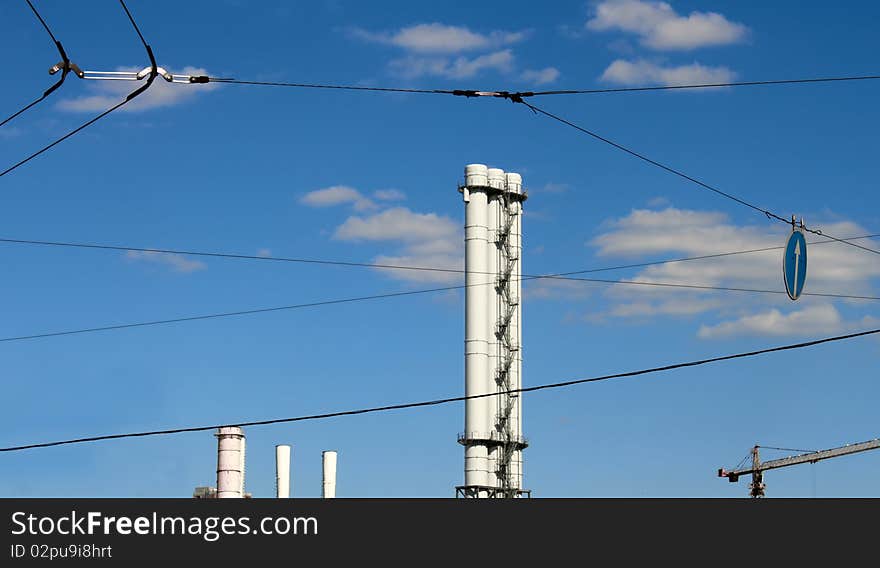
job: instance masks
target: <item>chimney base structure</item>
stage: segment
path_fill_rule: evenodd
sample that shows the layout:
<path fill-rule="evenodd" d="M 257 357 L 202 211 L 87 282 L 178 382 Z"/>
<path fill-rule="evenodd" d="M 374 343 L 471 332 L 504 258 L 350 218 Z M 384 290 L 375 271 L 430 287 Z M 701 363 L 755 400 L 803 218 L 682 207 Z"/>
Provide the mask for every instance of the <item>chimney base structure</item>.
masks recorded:
<path fill-rule="evenodd" d="M 492 395 L 465 401 L 465 430 L 457 439 L 464 448 L 464 485 L 456 487 L 456 496 L 467 498 L 513 498 L 530 496 L 530 492 L 523 489 L 523 450 L 529 445 L 522 434 L 522 407 L 520 394 L 508 392 L 522 388 L 522 312 L 521 308 L 522 206 L 527 197 L 520 175 L 479 164 L 471 164 L 465 167 L 465 182 L 459 189 L 465 204 L 465 395 Z"/>

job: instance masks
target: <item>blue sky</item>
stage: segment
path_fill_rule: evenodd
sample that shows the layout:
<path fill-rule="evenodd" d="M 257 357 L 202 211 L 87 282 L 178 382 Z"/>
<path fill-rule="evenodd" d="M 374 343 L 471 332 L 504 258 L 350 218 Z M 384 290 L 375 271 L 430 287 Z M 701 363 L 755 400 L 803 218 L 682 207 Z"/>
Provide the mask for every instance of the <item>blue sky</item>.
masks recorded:
<path fill-rule="evenodd" d="M 461 267 L 463 206 L 457 190 L 465 164 L 477 162 L 521 173 L 530 192 L 524 224 L 524 272 L 551 273 L 784 244 L 787 228 L 506 101 L 247 87 L 158 84 L 142 98 L 1 179 L 0 237 Z M 875 73 L 877 3 L 850 1 L 845 9 L 804 2 L 502 2 L 433 4 L 406 2 L 132 2 L 130 7 L 161 64 L 170 70 L 267 81 L 321 82 L 373 86 L 526 90 L 751 80 Z M 447 293 L 226 319 L 0 344 L 3 378 L 0 446 L 136 430 L 262 419 L 459 395 L 463 390 L 463 295 Z M 716 468 L 734 466 L 755 443 L 815 450 L 876 437 L 878 341 L 870 338 L 748 360 L 529 395 L 524 404 L 526 486 L 537 496 L 745 496 L 748 482 L 732 485 L 715 477 Z M 880 232 L 875 151 L 880 83 L 850 83 L 544 98 L 537 104 L 750 201 L 842 237 Z M 644 289 L 617 285 L 538 283 L 527 286 L 524 308 L 525 386 L 665 364 L 877 327 L 880 309 L 871 302 Z M 2 245 L 1 337 L 457 284 L 459 277 L 186 257 Z M 462 405 L 248 430 L 248 489 L 258 496 L 273 495 L 274 444 L 293 444 L 293 496 L 319 496 L 321 449 L 339 451 L 339 496 L 450 496 L 462 479 Z M 188 496 L 194 486 L 214 483 L 215 441 L 209 432 L 10 453 L 0 456 L 0 496 Z M 122 11 L 114 2 L 77 4 L 48 0 L 35 2 L 75 63 L 93 70 L 138 69 L 148 62 Z M 0 129 L 0 156 L 6 167 L 114 103 L 131 84 L 87 82 L 71 77 L 49 100 Z M 3 2 L 0 10 L 6 58 L 0 107 L 11 112 L 46 89 L 57 53 L 23 2 Z M 875 496 L 880 453 L 869 453 L 766 474 L 768 496 Z M 782 290 L 779 252 L 608 273 L 602 277 Z M 806 291 L 877 295 L 877 257 L 840 244 L 812 246 Z"/>

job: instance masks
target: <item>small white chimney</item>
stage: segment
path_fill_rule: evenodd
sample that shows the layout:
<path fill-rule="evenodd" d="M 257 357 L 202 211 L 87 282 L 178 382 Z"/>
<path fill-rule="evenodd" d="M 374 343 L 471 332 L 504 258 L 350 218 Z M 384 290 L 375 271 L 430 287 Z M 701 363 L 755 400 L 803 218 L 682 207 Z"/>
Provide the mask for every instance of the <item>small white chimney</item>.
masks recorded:
<path fill-rule="evenodd" d="M 240 427 L 221 427 L 215 434 L 218 440 L 217 483 L 217 498 L 242 498 L 244 494 L 244 433 Z"/>
<path fill-rule="evenodd" d="M 322 497 L 327 499 L 336 497 L 336 483 L 337 461 L 337 451 L 325 451 L 322 453 L 323 461 L 323 474 Z"/>
<path fill-rule="evenodd" d="M 276 445 L 276 498 L 290 498 L 290 470 L 291 446 L 287 445 Z"/>

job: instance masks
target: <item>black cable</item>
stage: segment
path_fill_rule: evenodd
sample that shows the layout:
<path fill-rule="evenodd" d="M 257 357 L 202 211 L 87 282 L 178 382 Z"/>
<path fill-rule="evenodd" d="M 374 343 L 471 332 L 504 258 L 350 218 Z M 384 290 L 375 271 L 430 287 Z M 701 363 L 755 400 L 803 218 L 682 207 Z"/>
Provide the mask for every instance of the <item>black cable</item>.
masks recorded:
<path fill-rule="evenodd" d="M 609 88 L 577 90 L 559 90 L 531 92 L 531 96 L 578 94 L 595 94 L 675 90 L 697 89 L 727 87 L 779 85 L 853 81 L 872 80 L 880 79 L 880 75 L 864 75 L 862 76 L 850 76 L 781 80 L 752 81 L 702 84 L 673 85 L 661 86 L 633 87 Z"/>
<path fill-rule="evenodd" d="M 758 445 L 757 448 L 774 450 L 791 452 L 808 453 L 815 453 L 817 450 L 809 450 L 797 449 L 777 447 Z"/>
<path fill-rule="evenodd" d="M 150 253 L 171 254 L 241 260 L 251 260 L 366 268 L 465 274 L 465 269 L 458 269 L 418 266 L 307 258 L 281 257 L 239 254 L 235 253 L 197 251 L 181 249 L 147 248 L 97 243 L 83 243 L 60 241 L 49 241 L 25 239 L 0 238 L 0 243 L 106 250 L 127 252 L 128 251 Z M 644 267 L 672 263 L 702 260 L 783 249 L 784 245 L 760 248 L 664 260 L 588 269 L 545 275 L 523 275 L 523 278 L 562 278 L 566 276 Z M 880 237 L 880 233 L 847 238 L 848 241 Z M 821 241 L 812 241 L 807 243 L 809 246 L 836 242 L 830 239 Z M 471 271 L 472 274 L 497 274 L 492 272 Z"/>
<path fill-rule="evenodd" d="M 691 182 L 701 187 L 763 214 L 769 219 L 778 221 L 794 226 L 794 221 L 786 219 L 766 209 L 762 208 L 669 166 L 655 160 L 574 123 L 566 119 L 538 107 L 523 100 L 514 100 L 523 104 L 534 112 L 538 113 L 571 127 L 598 140 L 659 168 Z M 843 240 L 832 236 L 819 230 L 802 227 L 805 231 L 815 234 L 824 236 L 834 241 L 846 244 L 876 254 L 880 254 L 880 250 L 876 250 Z"/>
<path fill-rule="evenodd" d="M 736 466 L 731 469 L 731 471 L 735 471 L 740 469 L 751 457 L 751 453 L 748 453 Z"/>
<path fill-rule="evenodd" d="M 541 391 L 615 379 L 626 378 L 684 368 L 778 352 L 798 349 L 880 333 L 880 328 L 854 333 L 753 351 L 667 365 L 640 370 L 539 385 L 535 386 L 476 395 L 453 397 L 423 401 L 293 417 L 214 425 L 94 436 L 0 448 L 0 452 L 7 452 L 116 439 L 206 431 L 224 427 L 248 427 L 334 418 L 397 410 L 432 406 L 483 398 Z"/>
<path fill-rule="evenodd" d="M 401 88 L 375 87 L 344 85 L 318 84 L 279 82 L 250 81 L 242 80 L 205 77 L 205 82 L 261 86 L 287 87 L 296 88 L 341 90 L 360 91 L 387 92 L 429 94 L 443 94 L 454 95 L 460 91 L 450 90 Z M 197 79 L 195 82 L 202 82 Z"/>
<path fill-rule="evenodd" d="M 130 22 L 135 30 L 143 45 L 146 49 L 150 49 L 140 29 L 124 1 L 125 0 L 120 0 L 120 3 L 126 14 Z"/>
<path fill-rule="evenodd" d="M 24 107 L 0 122 L 1 127 L 28 110 L 38 104 L 45 99 L 62 85 L 71 69 L 68 57 L 61 43 L 57 39 L 43 18 L 36 9 L 30 0 L 25 0 L 28 5 L 49 35 L 60 55 L 62 60 L 59 67 L 53 68 L 61 71 L 61 75 L 58 81 L 51 86 L 39 97 Z"/>
<path fill-rule="evenodd" d="M 702 290 L 739 292 L 773 294 L 779 295 L 788 293 L 780 290 L 775 290 L 735 287 L 710 286 L 706 285 L 642 281 L 568 277 L 557 276 L 533 277 L 555 280 L 561 280 L 600 283 L 604 284 L 645 286 Z M 830 293 L 815 292 L 811 293 L 802 293 L 801 296 L 823 297 L 845 299 L 872 300 L 880 300 L 879 296 L 866 296 Z"/>
<path fill-rule="evenodd" d="M 747 86 L 795 84 L 872 80 L 880 79 L 880 75 L 855 76 L 757 81 L 659 86 L 608 88 L 573 90 L 527 91 L 522 92 L 500 91 L 425 89 L 385 87 L 372 87 L 345 85 L 285 82 L 253 81 L 201 76 L 193 78 L 194 83 L 210 82 L 247 85 L 319 89 L 432 94 L 444 94 L 469 97 L 487 96 L 505 98 L 521 98 L 552 95 L 589 94 L 694 89 Z"/>
<path fill-rule="evenodd" d="M 210 314 L 144 322 L 96 327 L 83 329 L 43 333 L 23 336 L 0 338 L 0 343 L 69 335 L 160 325 L 192 321 L 238 316 L 322 306 L 373 300 L 384 298 L 413 295 L 456 289 L 462 286 L 446 287 L 389 293 L 340 299 L 329 300 L 283 306 Z"/>
<path fill-rule="evenodd" d="M 70 335 L 170 324 L 185 322 L 256 314 L 366 301 L 424 294 L 444 291 L 464 289 L 475 286 L 482 286 L 494 284 L 494 279 L 486 282 L 379 294 L 373 295 L 327 300 L 273 307 L 207 314 L 160 320 L 77 329 L 0 338 L 0 343 L 4 343 Z M 786 294 L 782 291 L 773 290 L 666 283 L 567 277 L 556 275 L 522 277 L 517 280 L 524 281 L 539 279 L 553 279 L 608 284 L 704 290 L 771 294 L 775 295 Z M 880 300 L 878 296 L 866 296 L 825 293 L 803 293 L 802 296 L 828 297 L 841 299 Z"/>
<path fill-rule="evenodd" d="M 0 172 L 0 177 L 4 176 L 63 141 L 77 133 L 126 104 L 147 90 L 152 84 L 158 73 L 156 61 L 151 48 L 145 41 L 141 33 L 123 0 L 119 0 L 129 19 L 134 27 L 146 50 L 151 64 L 151 71 L 147 78 L 146 83 L 126 96 L 124 100 L 105 111 L 41 149 L 33 153 L 24 159 Z"/>
<path fill-rule="evenodd" d="M 57 39 L 43 18 L 36 9 L 30 0 L 25 0 L 28 5 L 42 25 L 54 43 L 59 43 Z"/>

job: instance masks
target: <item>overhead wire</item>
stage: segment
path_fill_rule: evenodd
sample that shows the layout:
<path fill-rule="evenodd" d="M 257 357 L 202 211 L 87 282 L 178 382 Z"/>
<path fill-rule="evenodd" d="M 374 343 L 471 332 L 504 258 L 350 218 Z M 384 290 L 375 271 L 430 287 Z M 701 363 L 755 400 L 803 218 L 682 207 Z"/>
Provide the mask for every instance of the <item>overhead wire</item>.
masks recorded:
<path fill-rule="evenodd" d="M 158 75 L 157 64 L 152 50 L 150 46 L 146 41 L 124 1 L 125 0 L 119 0 L 120 3 L 136 32 L 148 55 L 150 62 L 150 71 L 147 77 L 146 83 L 130 93 L 120 102 L 61 137 L 50 144 L 33 153 L 4 170 L 0 173 L 0 177 L 4 176 L 33 159 L 65 140 L 76 134 L 106 116 L 120 108 L 149 89 L 155 79 Z"/>
<path fill-rule="evenodd" d="M 687 180 L 717 194 L 763 214 L 769 219 L 795 226 L 795 219 L 788 220 L 768 209 L 763 208 L 644 155 L 526 101 L 530 97 L 545 95 L 582 94 L 638 90 L 699 89 L 697 88 L 818 83 L 880 79 L 880 75 L 864 75 L 836 77 L 702 84 L 615 89 L 572 90 L 511 92 L 505 91 L 451 90 L 431 89 L 415 89 L 376 87 L 279 82 L 246 81 L 229 78 L 214 78 L 207 76 L 192 77 L 191 83 L 209 82 L 235 84 L 318 89 L 327 89 L 444 94 L 468 97 L 491 97 L 508 99 L 515 103 L 523 104 L 532 110 L 569 126 L 646 162 Z M 875 254 L 880 254 L 880 250 L 873 249 L 835 237 L 820 230 L 806 227 L 802 221 L 800 229 L 818 235 L 823 235 L 836 242 L 850 245 Z"/>
<path fill-rule="evenodd" d="M 327 84 L 319 84 L 284 82 L 251 81 L 247 80 L 239 80 L 232 78 L 217 78 L 205 76 L 197 76 L 190 82 L 197 83 L 204 83 L 206 82 L 258 86 L 266 86 L 311 89 L 334 90 L 360 91 L 367 92 L 388 92 L 403 93 L 426 94 L 442 94 L 453 95 L 460 91 L 453 90 L 433 89 L 424 89 L 393 87 L 376 87 L 349 85 Z"/>
<path fill-rule="evenodd" d="M 531 92 L 529 96 L 591 94 L 596 94 L 661 91 L 735 87 L 748 86 L 761 86 L 840 82 L 874 80 L 880 79 L 880 75 L 858 75 L 854 76 L 845 76 L 775 80 L 707 83 L 672 85 L 608 88 L 573 90 L 552 90 Z"/>
<path fill-rule="evenodd" d="M 30 0 L 25 0 L 33 13 L 42 25 L 54 44 L 61 57 L 61 62 L 50 69 L 50 74 L 62 71 L 58 81 L 44 91 L 42 95 L 33 101 L 0 122 L 1 127 L 44 100 L 62 85 L 65 81 L 71 69 L 71 64 L 64 48 L 60 41 L 58 41 L 51 29 L 33 4 Z"/>
<path fill-rule="evenodd" d="M 477 399 L 515 394 L 522 394 L 545 390 L 565 388 L 577 385 L 627 378 L 726 361 L 757 356 L 765 354 L 794 350 L 867 336 L 880 333 L 880 329 L 873 329 L 853 333 L 764 349 L 683 362 L 633 371 L 570 380 L 490 393 L 460 396 L 413 402 L 387 405 L 300 416 L 201 426 L 102 435 L 67 439 L 48 442 L 25 444 L 0 448 L 0 452 L 13 452 L 33 449 L 129 438 L 178 434 L 213 430 L 224 427 L 251 427 L 285 423 L 303 422 L 390 411 L 434 406 Z"/>
<path fill-rule="evenodd" d="M 494 279 L 484 282 L 395 292 L 301 303 L 281 306 L 205 314 L 158 320 L 38 333 L 0 338 L 0 343 L 6 343 L 55 337 L 171 324 L 195 321 L 225 318 L 342 304 L 354 303 L 399 297 L 413 296 L 438 292 L 464 289 L 477 286 L 485 286 L 494 284 Z M 524 281 L 542 279 L 586 282 L 590 283 L 646 287 L 653 287 L 710 291 L 721 291 L 780 295 L 786 292 L 774 290 L 673 283 L 602 279 L 564 276 L 550 274 L 542 275 L 524 276 L 514 281 Z M 804 296 L 825 297 L 843 299 L 868 300 L 879 301 L 880 296 L 854 295 L 815 292 L 800 294 Z"/>
<path fill-rule="evenodd" d="M 751 81 L 685 84 L 679 85 L 662 85 L 638 87 L 603 88 L 567 90 L 525 91 L 518 92 L 469 89 L 426 89 L 395 87 L 377 87 L 357 85 L 271 81 L 243 80 L 232 78 L 223 78 L 201 75 L 192 77 L 191 83 L 205 83 L 209 82 L 244 85 L 294 88 L 406 93 L 427 94 L 442 94 L 469 97 L 477 97 L 484 96 L 504 98 L 524 98 L 540 96 L 561 95 L 604 94 L 612 93 L 702 89 L 749 86 L 761 86 L 826 83 L 875 80 L 880 79 L 880 75 L 859 75 Z"/>
<path fill-rule="evenodd" d="M 764 214 L 768 219 L 779 221 L 788 225 L 795 226 L 795 219 L 788 220 L 768 209 L 760 207 L 737 196 L 729 193 L 681 171 L 649 157 L 562 117 L 523 100 L 510 99 L 526 106 L 535 113 L 540 114 L 577 130 L 591 137 L 676 176 L 680 177 L 714 193 L 760 213 Z M 801 229 L 814 234 L 823 236 L 834 241 L 858 248 L 879 255 L 880 251 L 838 238 L 819 230 L 806 227 L 801 223 Z"/>
<path fill-rule="evenodd" d="M 52 241 L 28 239 L 0 238 L 0 243 L 115 251 L 181 255 L 239 260 L 248 260 L 293 263 L 410 271 L 417 271 L 465 274 L 465 269 L 352 261 L 297 257 L 282 257 L 267 255 L 253 255 L 214 251 L 202 251 L 174 248 L 150 248 L 100 243 L 89 243 L 62 241 Z M 784 249 L 784 245 L 759 248 L 695 256 L 588 269 L 541 275 L 522 275 L 528 278 L 560 278 L 581 274 L 637 268 L 673 263 L 695 261 Z M 844 239 L 849 241 L 880 237 L 880 234 L 869 234 Z M 807 242 L 811 246 L 836 242 L 831 239 Z M 469 271 L 473 274 L 497 274 L 492 272 Z"/>

